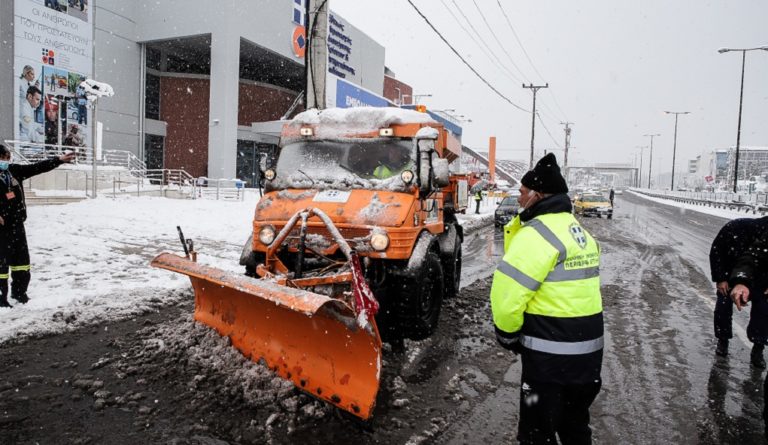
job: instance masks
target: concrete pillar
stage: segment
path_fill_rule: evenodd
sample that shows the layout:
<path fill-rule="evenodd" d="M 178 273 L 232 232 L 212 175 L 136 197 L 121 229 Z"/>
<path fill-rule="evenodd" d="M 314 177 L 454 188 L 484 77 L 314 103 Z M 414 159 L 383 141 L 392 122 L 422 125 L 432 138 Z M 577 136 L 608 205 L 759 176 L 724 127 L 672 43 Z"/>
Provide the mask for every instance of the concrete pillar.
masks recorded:
<path fill-rule="evenodd" d="M 225 30 L 212 33 L 211 40 L 210 98 L 208 149 L 208 177 L 215 178 L 234 178 L 236 174 L 236 164 L 239 88 L 239 58 L 240 36 Z"/>
<path fill-rule="evenodd" d="M 14 113 L 14 99 L 18 96 L 16 81 L 18 73 L 14 76 L 14 2 L 10 1 L 0 1 L 0 41 L 4 45 L 0 45 L 0 80 L 0 115 L 0 141 L 7 139 L 14 139 L 14 125 L 17 121 L 17 114 Z"/>

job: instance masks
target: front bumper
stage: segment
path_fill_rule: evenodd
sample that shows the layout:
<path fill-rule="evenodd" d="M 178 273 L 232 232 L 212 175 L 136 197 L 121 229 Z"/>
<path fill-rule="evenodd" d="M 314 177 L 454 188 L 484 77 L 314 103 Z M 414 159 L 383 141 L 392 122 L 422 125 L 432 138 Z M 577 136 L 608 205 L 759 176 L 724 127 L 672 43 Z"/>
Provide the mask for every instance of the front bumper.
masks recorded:
<path fill-rule="evenodd" d="M 504 226 L 516 216 L 515 214 L 495 214 L 494 219 L 495 225 L 498 226 Z"/>
<path fill-rule="evenodd" d="M 613 208 L 583 208 L 582 214 L 586 216 L 612 216 Z"/>

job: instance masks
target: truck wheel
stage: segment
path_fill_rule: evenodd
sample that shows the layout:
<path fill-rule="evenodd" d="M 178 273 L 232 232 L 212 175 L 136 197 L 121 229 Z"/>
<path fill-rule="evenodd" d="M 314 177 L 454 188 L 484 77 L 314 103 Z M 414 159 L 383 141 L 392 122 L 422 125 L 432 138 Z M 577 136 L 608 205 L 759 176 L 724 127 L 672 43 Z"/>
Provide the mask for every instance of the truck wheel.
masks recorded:
<path fill-rule="evenodd" d="M 462 252 L 461 241 L 457 236 L 456 238 L 453 251 L 450 255 L 445 257 L 442 266 L 444 278 L 444 298 L 449 299 L 454 297 L 459 293 L 462 264 Z"/>
<path fill-rule="evenodd" d="M 399 314 L 399 323 L 404 332 L 405 336 L 414 340 L 421 340 L 430 336 L 436 328 L 438 322 L 443 296 L 443 272 L 439 257 L 436 253 L 431 251 L 426 254 L 420 267 L 406 280 L 407 284 L 401 291 Z"/>

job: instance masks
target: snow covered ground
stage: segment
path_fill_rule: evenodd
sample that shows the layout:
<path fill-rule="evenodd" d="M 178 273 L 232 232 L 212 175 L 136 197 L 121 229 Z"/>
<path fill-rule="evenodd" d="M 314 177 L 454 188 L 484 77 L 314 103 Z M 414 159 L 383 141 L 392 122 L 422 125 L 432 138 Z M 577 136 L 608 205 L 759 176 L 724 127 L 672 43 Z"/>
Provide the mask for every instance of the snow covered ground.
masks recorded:
<path fill-rule="evenodd" d="M 692 211 L 702 213 L 727 219 L 748 218 L 758 218 L 762 216 L 744 212 L 727 209 L 702 206 L 679 202 L 673 200 L 653 197 L 641 193 L 637 193 L 630 191 L 625 192 L 630 193 L 634 195 L 650 201 L 667 205 L 680 208 L 682 212 Z"/>
<path fill-rule="evenodd" d="M 238 263 L 241 250 L 250 233 L 253 214 L 259 195 L 248 192 L 244 201 L 178 200 L 155 197 L 135 197 L 101 198 L 63 205 L 29 207 L 26 226 L 32 265 L 32 280 L 29 290 L 30 302 L 25 305 L 17 304 L 11 309 L 0 309 L 0 343 L 19 336 L 62 331 L 90 323 L 127 317 L 170 302 L 162 300 L 192 298 L 188 277 L 148 266 L 150 262 L 161 251 L 182 252 L 176 226 L 181 226 L 186 237 L 194 239 L 200 262 L 237 273 L 242 270 Z M 460 215 L 466 233 L 492 223 L 493 200 L 486 199 L 481 208 L 481 214 Z"/>

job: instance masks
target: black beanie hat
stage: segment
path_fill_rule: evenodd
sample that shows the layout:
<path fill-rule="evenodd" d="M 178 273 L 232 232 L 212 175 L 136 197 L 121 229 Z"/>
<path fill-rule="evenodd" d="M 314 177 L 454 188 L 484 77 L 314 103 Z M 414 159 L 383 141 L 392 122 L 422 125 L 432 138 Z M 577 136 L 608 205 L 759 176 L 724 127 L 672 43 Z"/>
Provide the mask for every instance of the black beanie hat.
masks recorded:
<path fill-rule="evenodd" d="M 549 153 L 540 159 L 534 168 L 523 176 L 521 180 L 521 184 L 532 190 L 542 193 L 556 194 L 568 192 L 568 188 L 564 178 L 561 174 L 555 155 L 553 153 Z"/>

